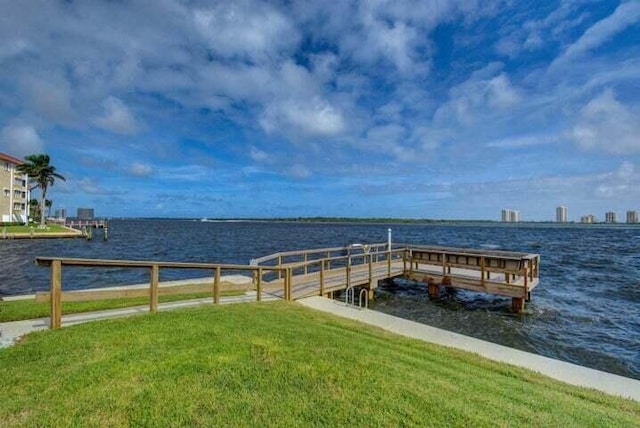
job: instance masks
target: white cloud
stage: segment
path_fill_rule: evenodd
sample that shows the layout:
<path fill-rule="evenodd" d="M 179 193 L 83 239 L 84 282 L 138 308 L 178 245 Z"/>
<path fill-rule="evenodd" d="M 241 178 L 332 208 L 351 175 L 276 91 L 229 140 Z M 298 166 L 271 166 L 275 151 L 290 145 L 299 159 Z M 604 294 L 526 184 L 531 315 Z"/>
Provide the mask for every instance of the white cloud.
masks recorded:
<path fill-rule="evenodd" d="M 481 118 L 496 114 L 515 106 L 521 99 L 520 91 L 512 85 L 506 73 L 494 74 L 496 68 L 500 68 L 501 64 L 492 64 L 476 72 L 466 81 L 452 88 L 449 100 L 438 108 L 434 116 L 434 122 L 439 125 L 450 124 L 459 124 L 470 125 L 478 122 Z"/>
<path fill-rule="evenodd" d="M 254 3 L 247 1 L 227 3 L 223 2 L 208 9 L 201 9 L 193 11 L 193 18 L 196 28 L 207 41 L 210 48 L 219 55 L 229 58 L 243 56 L 254 61 L 264 61 L 270 58 L 279 56 L 281 51 L 289 49 L 297 44 L 299 36 L 295 28 L 283 14 L 263 3 Z"/>
<path fill-rule="evenodd" d="M 94 120 L 94 123 L 98 126 L 109 131 L 120 134 L 129 135 L 135 134 L 139 130 L 139 126 L 135 118 L 127 106 L 119 99 L 115 97 L 110 97 L 103 101 L 102 106 L 104 110 L 103 116 L 99 117 Z"/>
<path fill-rule="evenodd" d="M 9 124 L 3 128 L 1 133 L 2 137 L 1 143 L 2 151 L 7 153 L 15 157 L 21 158 L 27 155 L 37 153 L 42 153 L 44 150 L 44 144 L 37 131 L 34 127 L 28 125 L 14 124 Z"/>
<path fill-rule="evenodd" d="M 346 128 L 346 124 L 340 111 L 335 108 L 326 101 L 318 97 L 305 101 L 294 101 L 288 100 L 278 103 L 273 103 L 268 105 L 260 121 L 263 128 L 269 133 L 280 132 L 288 130 L 295 134 L 301 134 L 304 136 L 334 136 L 339 134 Z"/>
<path fill-rule="evenodd" d="M 486 146 L 489 147 L 507 149 L 515 149 L 519 148 L 543 145 L 550 144 L 556 141 L 556 137 L 549 135 L 529 135 L 525 136 L 518 136 L 510 137 L 498 140 L 494 140 L 487 143 Z"/>
<path fill-rule="evenodd" d="M 153 168 L 149 165 L 137 162 L 135 162 L 130 165 L 128 170 L 129 174 L 140 177 L 146 177 L 152 174 L 153 170 Z"/>
<path fill-rule="evenodd" d="M 566 135 L 583 149 L 596 150 L 620 154 L 640 152 L 640 123 L 639 119 L 640 111 L 626 106 L 617 100 L 612 90 L 607 90 L 590 101 L 581 111 L 576 124 Z"/>
<path fill-rule="evenodd" d="M 619 5 L 611 15 L 599 21 L 588 29 L 585 32 L 575 43 L 571 44 L 559 58 L 555 60 L 551 67 L 554 68 L 567 61 L 572 60 L 581 56 L 587 52 L 600 46 L 609 40 L 615 35 L 630 26 L 640 21 L 640 2 L 636 1 L 628 1 Z"/>
<path fill-rule="evenodd" d="M 47 79 L 26 77 L 22 81 L 22 85 L 28 97 L 28 100 L 32 109 L 44 118 L 68 126 L 72 126 L 77 122 L 78 117 L 73 108 L 71 100 L 71 89 L 66 79 L 53 77 Z"/>
<path fill-rule="evenodd" d="M 265 151 L 261 150 L 254 146 L 250 146 L 249 151 L 249 155 L 251 159 L 255 162 L 268 162 L 271 160 L 271 156 L 267 153 Z"/>
<path fill-rule="evenodd" d="M 301 164 L 296 164 L 286 170 L 287 175 L 290 177 L 298 179 L 302 179 L 307 178 L 311 175 L 311 171 L 308 168 Z"/>

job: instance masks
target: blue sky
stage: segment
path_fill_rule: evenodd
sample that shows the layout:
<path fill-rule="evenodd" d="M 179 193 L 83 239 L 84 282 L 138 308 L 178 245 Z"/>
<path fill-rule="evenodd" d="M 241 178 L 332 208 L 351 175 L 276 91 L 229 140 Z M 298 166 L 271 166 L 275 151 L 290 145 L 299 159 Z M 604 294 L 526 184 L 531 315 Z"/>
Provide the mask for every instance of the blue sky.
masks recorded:
<path fill-rule="evenodd" d="M 524 220 L 553 220 L 556 206 L 567 205 L 572 221 L 590 212 L 602 219 L 605 211 L 640 209 L 640 1 L 628 1 L 329 1 L 227 2 L 160 0 L 128 2 L 0 1 L 0 151 L 19 157 L 45 151 L 68 181 L 56 183 L 49 194 L 56 208 L 94 207 L 100 216 L 235 217 L 356 216 L 463 219 L 499 219 L 501 208 L 519 209 Z"/>

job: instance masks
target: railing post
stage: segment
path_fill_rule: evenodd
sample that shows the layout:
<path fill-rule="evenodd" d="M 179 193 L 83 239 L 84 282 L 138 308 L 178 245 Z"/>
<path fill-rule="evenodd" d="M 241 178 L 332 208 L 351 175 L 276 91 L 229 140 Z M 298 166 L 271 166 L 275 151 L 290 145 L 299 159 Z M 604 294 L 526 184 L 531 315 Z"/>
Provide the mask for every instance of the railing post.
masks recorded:
<path fill-rule="evenodd" d="M 289 279 L 288 284 L 288 294 L 287 299 L 288 301 L 292 301 L 292 297 L 293 279 L 293 268 L 289 268 L 288 270 L 287 268 L 287 275 Z"/>
<path fill-rule="evenodd" d="M 329 250 L 327 253 L 327 259 L 330 259 L 328 260 L 327 261 L 327 269 L 330 270 L 331 268 L 331 253 Z"/>
<path fill-rule="evenodd" d="M 257 301 L 261 301 L 261 291 L 262 275 L 263 275 L 262 271 L 262 267 L 258 267 L 256 284 L 257 300 Z"/>
<path fill-rule="evenodd" d="M 347 256 L 346 265 L 346 287 L 348 288 L 350 287 L 351 279 L 351 256 Z"/>
<path fill-rule="evenodd" d="M 213 294 L 214 304 L 218 304 L 220 301 L 220 284 L 221 270 L 220 266 L 215 267 L 214 285 Z"/>
<path fill-rule="evenodd" d="M 388 277 L 391 277 L 391 259 L 392 255 L 390 249 L 387 253 L 387 257 L 388 273 Z"/>
<path fill-rule="evenodd" d="M 151 268 L 150 294 L 150 312 L 156 312 L 158 309 L 158 298 L 159 276 L 159 267 L 157 264 L 153 264 Z"/>
<path fill-rule="evenodd" d="M 320 281 L 320 296 L 324 296 L 325 292 L 325 285 L 324 280 L 325 280 L 324 276 L 325 262 L 324 260 L 321 260 L 320 265 L 319 277 Z"/>
<path fill-rule="evenodd" d="M 278 256 L 277 261 L 277 266 L 280 268 L 282 264 L 282 256 Z M 280 270 L 278 270 L 278 279 L 281 279 L 282 277 L 282 271 Z"/>
<path fill-rule="evenodd" d="M 480 260 L 481 272 L 481 286 L 484 287 L 485 287 L 485 258 L 483 257 L 482 256 Z"/>
<path fill-rule="evenodd" d="M 303 252 L 304 269 L 304 274 L 306 275 L 308 272 L 308 268 L 307 264 L 308 260 L 308 256 L 306 252 L 304 254 Z"/>
<path fill-rule="evenodd" d="M 372 259 L 372 255 L 369 255 L 368 265 L 369 275 L 369 288 L 371 288 L 373 284 L 373 276 Z"/>
<path fill-rule="evenodd" d="M 60 260 L 53 260 L 51 266 L 50 302 L 50 329 L 56 329 L 61 327 L 61 276 L 62 264 Z"/>

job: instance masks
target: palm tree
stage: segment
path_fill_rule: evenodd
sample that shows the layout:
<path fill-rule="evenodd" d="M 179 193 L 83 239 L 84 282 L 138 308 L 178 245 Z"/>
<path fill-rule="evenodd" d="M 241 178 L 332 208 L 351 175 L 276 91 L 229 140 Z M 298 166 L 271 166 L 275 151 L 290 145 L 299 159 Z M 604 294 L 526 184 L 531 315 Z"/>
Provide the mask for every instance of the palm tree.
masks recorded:
<path fill-rule="evenodd" d="M 39 186 L 41 190 L 40 201 L 40 227 L 45 227 L 45 203 L 46 193 L 49 186 L 53 186 L 56 178 L 66 182 L 66 180 L 63 176 L 56 172 L 56 168 L 50 164 L 50 157 L 46 154 L 33 154 L 25 157 L 26 162 L 18 166 L 17 168 L 20 172 L 28 175 L 31 181 L 37 184 L 29 190 L 31 190 Z"/>
<path fill-rule="evenodd" d="M 53 201 L 49 199 L 46 199 L 45 202 L 45 206 L 47 209 L 47 217 L 51 217 L 51 213 L 53 204 Z"/>

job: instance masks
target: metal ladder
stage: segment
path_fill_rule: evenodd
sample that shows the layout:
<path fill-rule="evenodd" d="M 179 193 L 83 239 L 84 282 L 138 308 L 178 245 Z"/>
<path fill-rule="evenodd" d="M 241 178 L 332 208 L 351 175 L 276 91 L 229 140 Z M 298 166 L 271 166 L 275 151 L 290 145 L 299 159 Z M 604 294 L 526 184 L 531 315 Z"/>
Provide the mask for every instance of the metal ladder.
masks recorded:
<path fill-rule="evenodd" d="M 345 294 L 345 305 L 348 306 L 356 307 L 360 309 L 364 308 L 368 308 L 368 300 L 367 291 L 365 288 L 361 288 L 358 296 L 357 307 L 355 297 L 356 293 L 355 286 L 351 286 L 346 289 Z M 362 305 L 364 301 L 364 306 Z"/>

